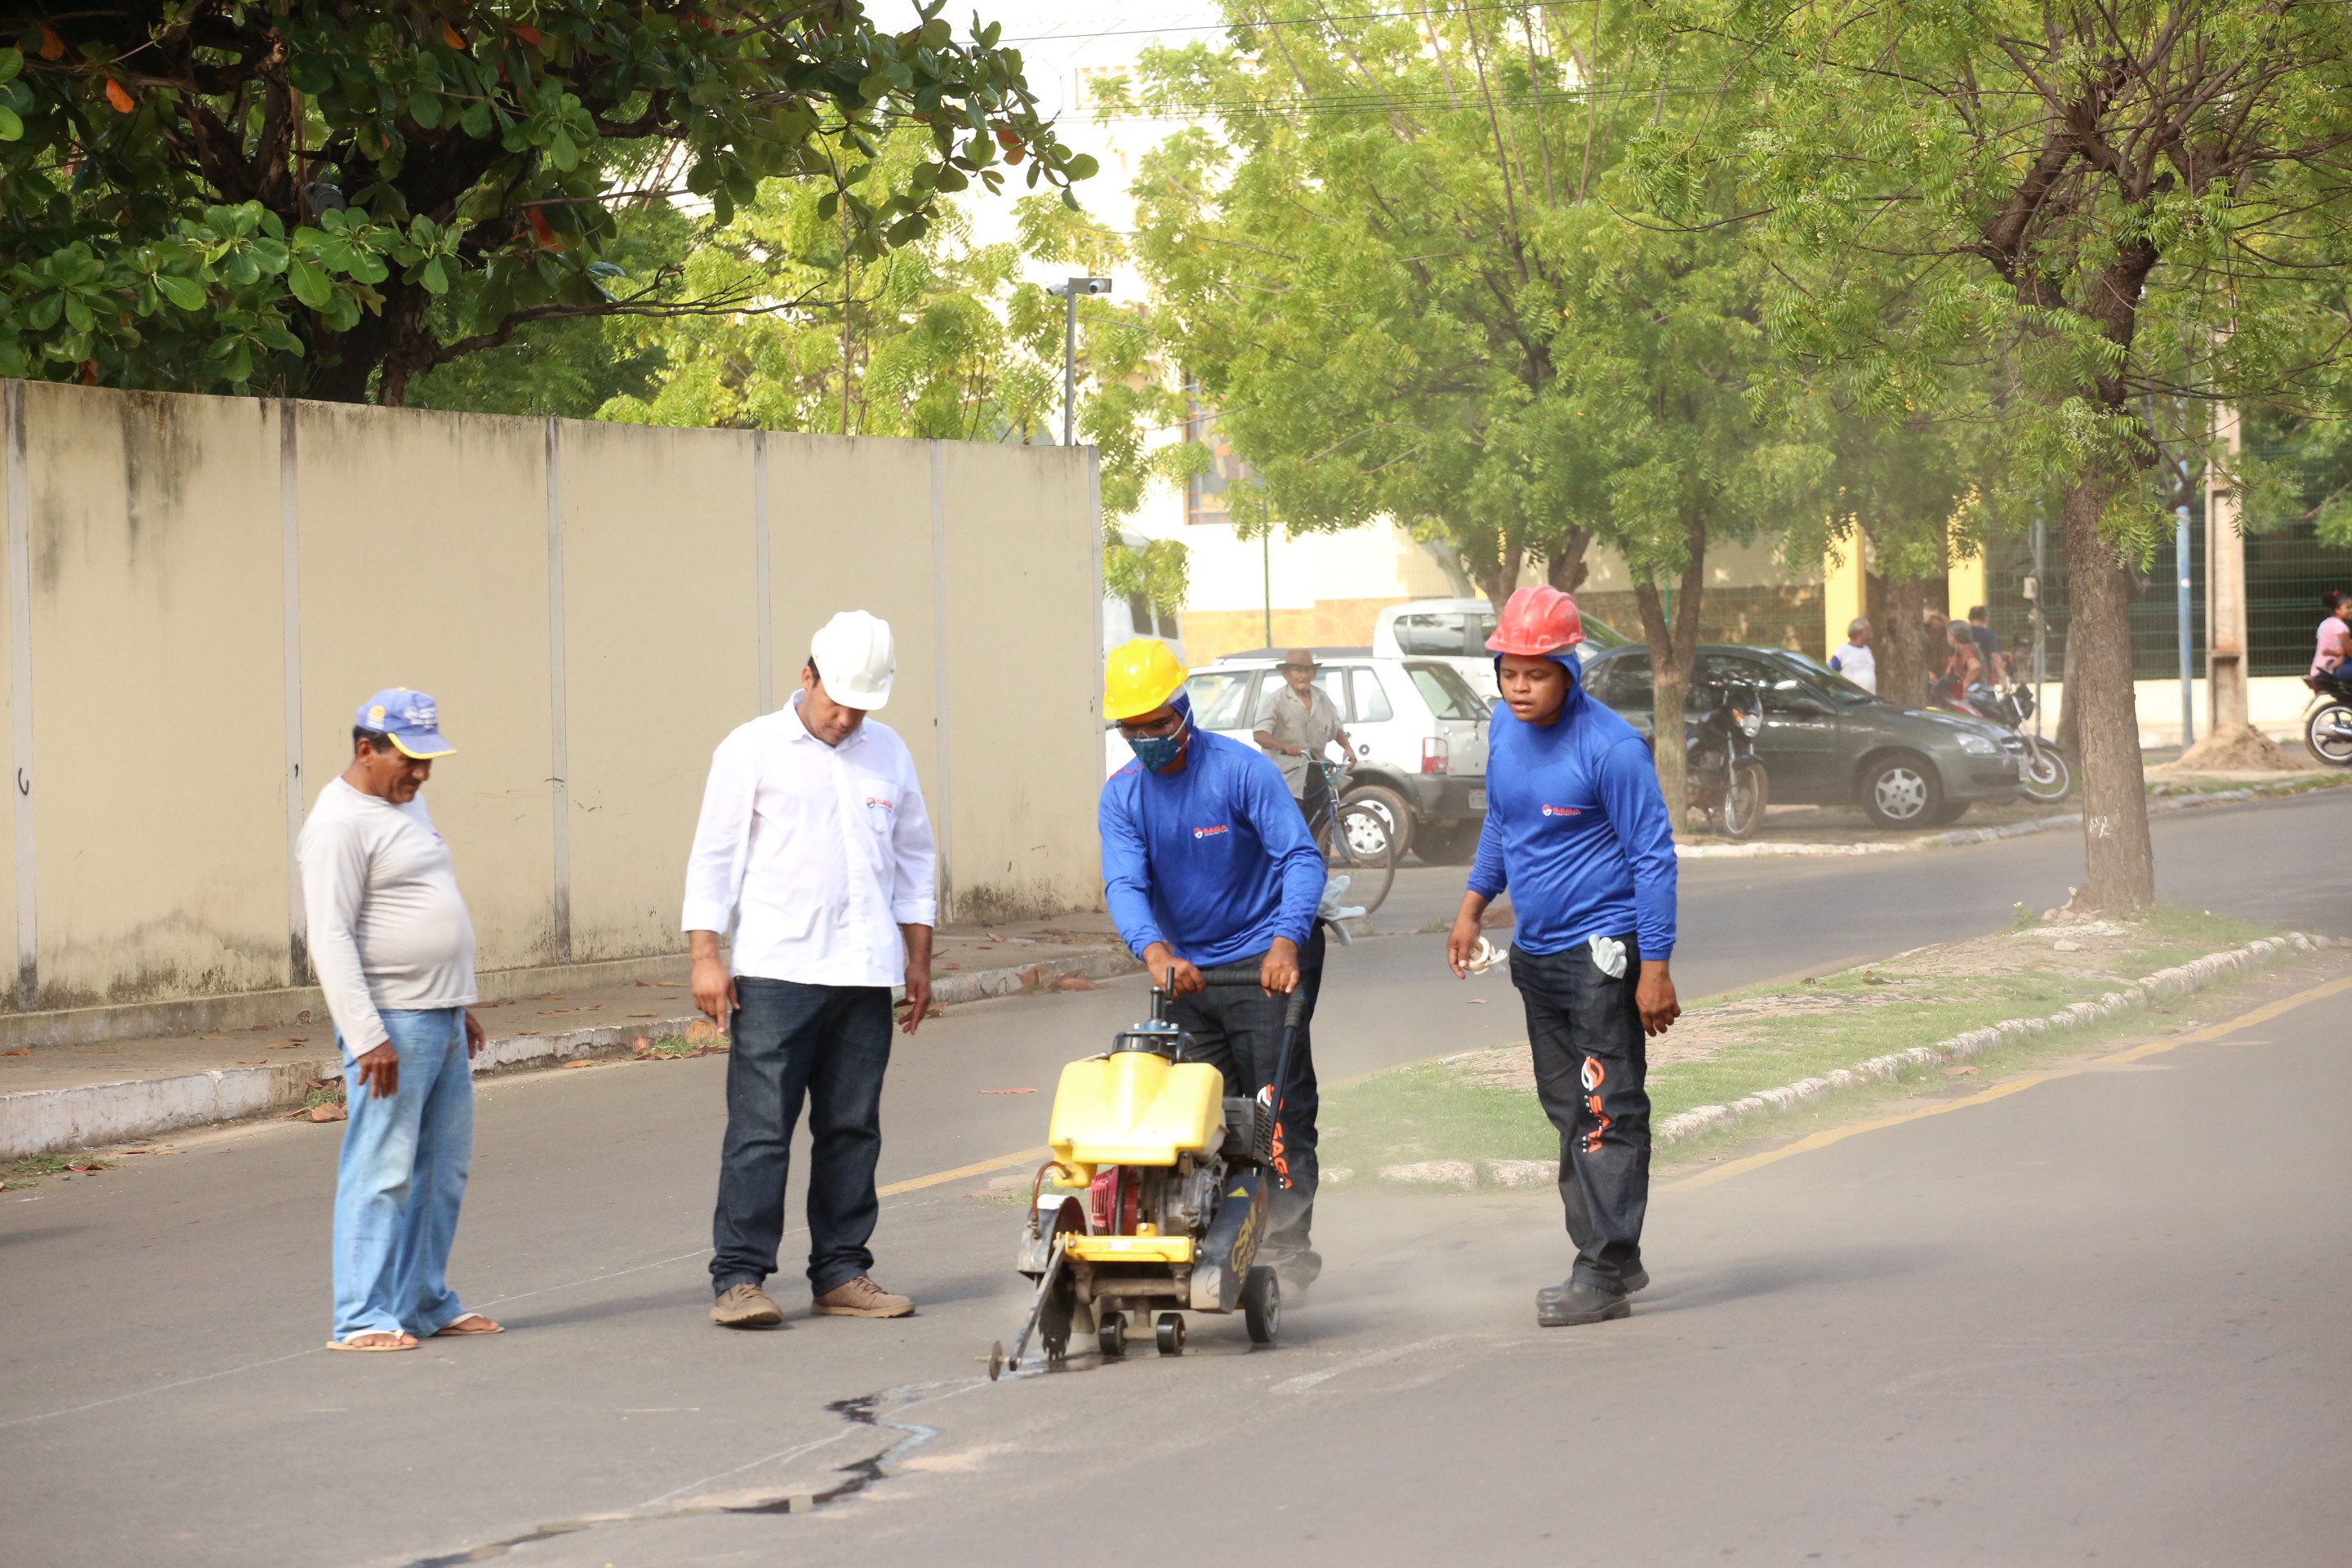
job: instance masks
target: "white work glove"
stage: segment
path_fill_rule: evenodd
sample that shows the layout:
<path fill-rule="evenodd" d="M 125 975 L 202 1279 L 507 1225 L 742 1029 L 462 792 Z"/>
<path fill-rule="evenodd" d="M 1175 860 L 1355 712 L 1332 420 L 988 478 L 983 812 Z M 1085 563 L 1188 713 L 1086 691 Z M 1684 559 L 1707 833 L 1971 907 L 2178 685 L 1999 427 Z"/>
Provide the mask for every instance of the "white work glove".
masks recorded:
<path fill-rule="evenodd" d="M 1588 939 L 1594 966 L 1610 978 L 1622 978 L 1626 971 L 1626 948 L 1622 941 L 1597 934 Z"/>
<path fill-rule="evenodd" d="M 1341 921 L 1364 917 L 1367 911 L 1361 907 L 1343 906 L 1340 902 L 1349 887 L 1350 878 L 1344 874 L 1328 878 L 1319 903 L 1317 918 L 1318 922 L 1328 922 L 1332 932 L 1342 945 L 1352 945 L 1352 937 Z"/>

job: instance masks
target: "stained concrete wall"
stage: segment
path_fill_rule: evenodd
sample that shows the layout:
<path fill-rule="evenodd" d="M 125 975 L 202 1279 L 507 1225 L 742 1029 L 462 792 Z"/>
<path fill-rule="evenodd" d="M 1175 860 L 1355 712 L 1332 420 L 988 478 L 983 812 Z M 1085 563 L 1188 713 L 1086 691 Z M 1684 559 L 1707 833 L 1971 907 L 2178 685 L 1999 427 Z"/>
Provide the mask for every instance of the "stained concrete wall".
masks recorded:
<path fill-rule="evenodd" d="M 1097 530 L 1092 453 L 1068 449 L 695 431 L 5 383 L 7 536 L 0 715 L 14 769 L 8 828 L 0 828 L 0 953 L 12 953 L 18 1010 L 197 996 L 302 984 L 307 977 L 291 837 L 310 800 L 346 763 L 354 706 L 387 685 L 433 691 L 458 753 L 439 764 L 425 796 L 456 856 L 488 970 L 674 952 L 684 859 L 710 750 L 734 726 L 790 698 L 812 634 L 836 609 L 864 607 L 893 623 L 900 668 L 886 721 L 907 740 L 938 817 L 950 910 L 977 917 L 1088 907 L 1097 900 L 1092 805 L 1099 773 Z"/>

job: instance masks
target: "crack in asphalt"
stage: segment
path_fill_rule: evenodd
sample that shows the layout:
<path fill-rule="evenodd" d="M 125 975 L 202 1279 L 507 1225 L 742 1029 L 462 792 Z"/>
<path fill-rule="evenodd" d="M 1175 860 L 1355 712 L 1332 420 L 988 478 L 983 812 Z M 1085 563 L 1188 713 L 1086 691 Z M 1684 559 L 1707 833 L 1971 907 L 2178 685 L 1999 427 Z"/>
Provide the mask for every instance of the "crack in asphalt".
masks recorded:
<path fill-rule="evenodd" d="M 709 1515 L 803 1513 L 859 1494 L 894 1474 L 903 1458 L 938 1436 L 940 1429 L 893 1415 L 989 1384 L 982 1379 L 973 1377 L 899 1386 L 828 1404 L 823 1408 L 845 1421 L 842 1431 L 682 1487 L 624 1514 L 547 1523 L 527 1532 L 467 1548 L 412 1560 L 403 1568 L 453 1568 L 505 1555 L 517 1548 L 591 1531 Z M 877 1453 L 835 1469 L 844 1479 L 822 1490 L 783 1493 L 747 1503 L 703 1503 L 646 1512 L 669 1498 L 762 1464 L 789 1461 L 866 1429 L 891 1428 L 903 1434 Z"/>

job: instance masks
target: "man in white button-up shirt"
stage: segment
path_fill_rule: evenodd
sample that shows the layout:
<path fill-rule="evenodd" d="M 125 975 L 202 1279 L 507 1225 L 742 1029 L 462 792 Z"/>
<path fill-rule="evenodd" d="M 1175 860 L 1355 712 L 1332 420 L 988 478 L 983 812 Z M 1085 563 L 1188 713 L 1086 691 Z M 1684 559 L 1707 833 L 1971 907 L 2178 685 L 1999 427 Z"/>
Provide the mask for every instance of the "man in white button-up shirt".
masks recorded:
<path fill-rule="evenodd" d="M 890 1318 L 912 1312 L 912 1300 L 883 1290 L 871 1278 L 880 1095 L 890 1048 L 890 986 L 904 981 L 908 1006 L 901 1027 L 914 1034 L 929 1002 L 936 851 L 909 752 L 897 733 L 866 716 L 887 702 L 895 665 L 888 625 L 859 610 L 841 613 L 818 633 L 791 706 L 737 728 L 715 751 L 688 871 L 683 925 L 691 941 L 696 1005 L 730 1032 L 727 1130 L 714 1226 L 712 1321 L 727 1327 L 774 1326 L 782 1313 L 761 1287 L 777 1267 L 792 1134 L 805 1098 L 813 1138 L 807 1201 L 814 1313 Z M 720 934 L 732 931 L 732 966 L 720 955 Z"/>

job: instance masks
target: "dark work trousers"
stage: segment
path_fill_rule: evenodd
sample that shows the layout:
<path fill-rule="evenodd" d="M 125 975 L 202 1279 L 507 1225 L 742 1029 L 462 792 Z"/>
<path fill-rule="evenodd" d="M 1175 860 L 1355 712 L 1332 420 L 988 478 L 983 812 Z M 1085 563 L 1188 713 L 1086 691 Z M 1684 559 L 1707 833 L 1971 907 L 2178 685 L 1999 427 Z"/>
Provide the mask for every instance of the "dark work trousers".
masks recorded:
<path fill-rule="evenodd" d="M 1612 1291 L 1622 1290 L 1624 1276 L 1638 1268 L 1652 1152 L 1645 1038 L 1634 1000 L 1641 960 L 1633 935 L 1626 933 L 1626 973 L 1612 979 L 1595 966 L 1588 943 L 1580 942 L 1559 953 L 1539 955 L 1515 949 L 1509 955 L 1511 977 L 1523 995 L 1539 1101 L 1562 1139 L 1559 1187 L 1565 1207 L 1567 1230 L 1577 1249 L 1574 1277 Z"/>
<path fill-rule="evenodd" d="M 810 1234 L 809 1282 L 815 1297 L 870 1271 L 875 1261 L 867 1247 L 878 1213 L 875 1177 L 880 1147 L 878 1108 L 891 1046 L 890 993 L 886 987 L 821 985 L 739 975 L 727 1082 L 728 1121 L 713 1229 L 715 1253 L 709 1267 L 716 1295 L 739 1283 L 762 1284 L 777 1268 L 793 1134 L 805 1098 L 812 1138 L 806 1208 Z"/>
<path fill-rule="evenodd" d="M 1311 1282 L 1320 1271 L 1321 1259 L 1309 1244 L 1313 1205 L 1318 1179 L 1317 1140 L 1318 1088 L 1311 1051 L 1311 1020 L 1322 976 L 1326 940 L 1319 923 L 1299 951 L 1300 985 L 1308 1001 L 1292 1047 L 1286 1088 L 1278 1091 L 1277 1150 L 1286 1184 L 1277 1184 L 1272 1205 L 1271 1226 L 1260 1258 L 1297 1284 Z M 1289 997 L 1270 997 L 1255 986 L 1216 986 L 1172 1001 L 1167 1016 L 1195 1040 L 1188 1059 L 1214 1065 L 1223 1073 L 1228 1096 L 1251 1097 L 1274 1080 Z"/>

